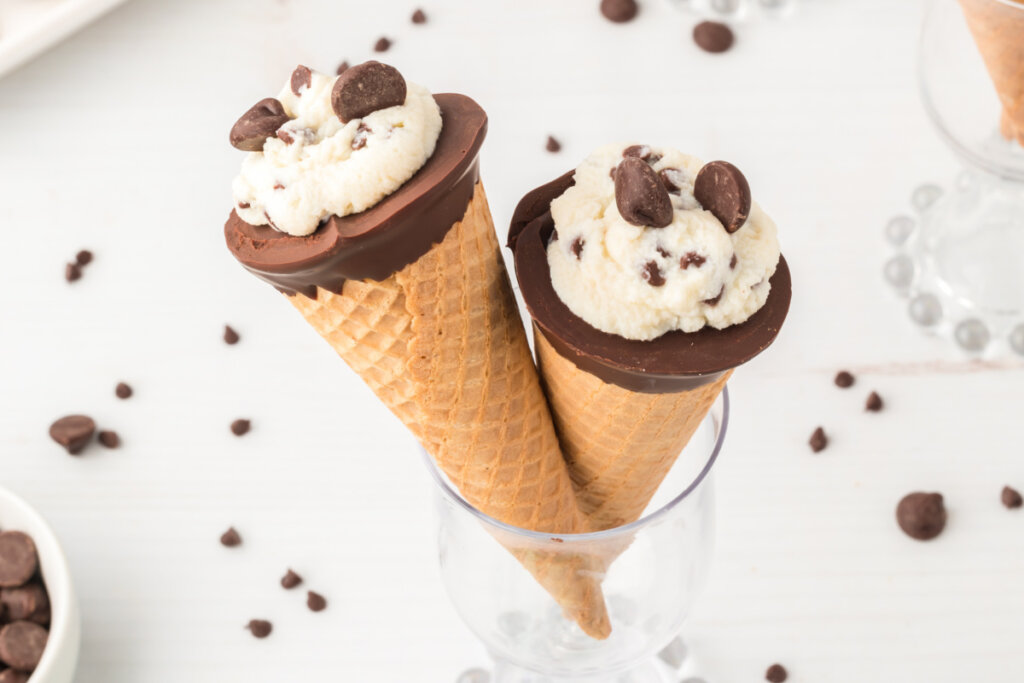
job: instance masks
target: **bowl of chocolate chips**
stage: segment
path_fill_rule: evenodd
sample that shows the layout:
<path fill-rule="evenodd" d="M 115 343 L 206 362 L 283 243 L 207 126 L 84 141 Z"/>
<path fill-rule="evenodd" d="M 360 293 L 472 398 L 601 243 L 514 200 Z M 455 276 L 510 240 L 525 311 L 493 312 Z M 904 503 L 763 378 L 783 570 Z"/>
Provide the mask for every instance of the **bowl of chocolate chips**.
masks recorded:
<path fill-rule="evenodd" d="M 78 657 L 81 629 L 80 614 L 66 559 L 53 532 L 40 515 L 25 502 L 5 489 L 0 488 L 0 683 L 72 683 Z"/>

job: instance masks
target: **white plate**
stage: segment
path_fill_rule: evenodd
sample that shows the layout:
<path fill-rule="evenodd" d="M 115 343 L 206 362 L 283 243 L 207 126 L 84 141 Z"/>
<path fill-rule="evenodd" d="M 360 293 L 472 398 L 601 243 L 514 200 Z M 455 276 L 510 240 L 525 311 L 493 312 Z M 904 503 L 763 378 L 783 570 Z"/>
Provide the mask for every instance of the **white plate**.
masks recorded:
<path fill-rule="evenodd" d="M 0 77 L 58 42 L 115 6 L 121 4 L 126 0 L 0 0 Z"/>

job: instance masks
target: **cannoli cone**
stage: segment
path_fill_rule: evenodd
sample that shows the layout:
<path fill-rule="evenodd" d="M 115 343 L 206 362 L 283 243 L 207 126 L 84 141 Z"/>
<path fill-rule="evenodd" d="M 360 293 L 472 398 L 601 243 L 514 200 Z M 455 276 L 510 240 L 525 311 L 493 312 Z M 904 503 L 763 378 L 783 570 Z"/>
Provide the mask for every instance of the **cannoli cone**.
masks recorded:
<path fill-rule="evenodd" d="M 590 530 L 579 510 L 500 254 L 485 194 L 479 182 L 463 217 L 442 240 L 419 259 L 382 281 L 346 281 L 339 295 L 320 287 L 314 299 L 298 293 L 290 297 L 293 304 L 414 434 L 469 503 L 491 517 L 517 527 L 554 534 L 578 533 Z M 578 625 L 593 638 L 608 637 L 610 627 L 599 580 L 600 562 L 577 554 L 559 554 L 509 548 Z"/>
<path fill-rule="evenodd" d="M 1019 7 L 1014 7 L 995 0 L 959 0 L 969 27 L 994 84 L 1003 108 L 1000 129 L 1005 138 L 1024 144 L 1024 3 L 1018 3 Z"/>

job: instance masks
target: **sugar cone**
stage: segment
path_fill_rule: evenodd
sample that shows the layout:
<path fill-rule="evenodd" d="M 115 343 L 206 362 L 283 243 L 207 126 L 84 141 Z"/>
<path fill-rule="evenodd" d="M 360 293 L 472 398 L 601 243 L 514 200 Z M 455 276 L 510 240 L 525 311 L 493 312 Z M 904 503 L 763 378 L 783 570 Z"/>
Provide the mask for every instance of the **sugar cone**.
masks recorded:
<path fill-rule="evenodd" d="M 410 429 L 469 503 L 488 515 L 513 526 L 554 534 L 578 533 L 590 530 L 577 504 L 500 253 L 484 191 L 479 183 L 464 216 L 430 252 L 383 281 L 346 281 L 340 294 L 320 289 L 314 299 L 296 293 L 290 300 L 307 320 Z M 599 580 L 600 563 L 591 557 L 509 548 L 585 633 L 597 638 L 608 637 L 610 627 Z"/>
<path fill-rule="evenodd" d="M 1000 130 L 1007 139 L 1015 140 L 1024 146 L 1024 3 L 1017 3 L 1019 7 L 1005 4 L 996 0 L 960 0 L 969 28 L 980 51 L 997 92 L 1003 108 Z"/>
<path fill-rule="evenodd" d="M 610 529 L 638 520 L 663 480 L 721 392 L 731 374 L 730 370 L 708 384 L 683 392 L 658 394 L 634 392 L 609 383 L 579 368 L 555 349 L 538 329 L 535 335 L 540 370 L 559 436 L 582 511 L 596 529 Z"/>

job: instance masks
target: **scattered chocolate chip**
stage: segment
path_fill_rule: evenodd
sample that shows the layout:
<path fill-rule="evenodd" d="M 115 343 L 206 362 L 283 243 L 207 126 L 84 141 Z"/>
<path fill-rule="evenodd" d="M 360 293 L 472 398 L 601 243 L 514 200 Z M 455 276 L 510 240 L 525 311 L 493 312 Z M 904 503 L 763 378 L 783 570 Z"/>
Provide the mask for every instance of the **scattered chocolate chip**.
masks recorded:
<path fill-rule="evenodd" d="M 411 18 L 412 23 L 417 24 L 425 24 L 427 21 L 427 16 L 423 10 L 419 8 L 414 11 L 414 12 Z"/>
<path fill-rule="evenodd" d="M 6 669 L 0 672 L 0 683 L 28 683 L 29 677 L 28 673 L 18 671 L 14 669 Z"/>
<path fill-rule="evenodd" d="M 944 504 L 943 496 L 938 493 L 915 492 L 907 495 L 899 503 L 896 511 L 896 515 L 899 526 L 908 536 L 921 541 L 930 540 L 939 535 L 944 529 L 947 519 L 947 514 Z"/>
<path fill-rule="evenodd" d="M 233 345 L 237 344 L 240 340 L 240 336 L 230 325 L 225 325 L 223 335 L 223 339 L 225 343 L 229 345 Z"/>
<path fill-rule="evenodd" d="M 604 17 L 610 21 L 617 23 L 624 23 L 632 20 L 637 16 L 639 9 L 636 0 L 602 0 L 600 6 L 600 10 Z"/>
<path fill-rule="evenodd" d="M 729 267 L 731 269 L 735 269 L 736 265 L 737 265 L 738 261 L 737 255 L 734 253 L 731 258 L 730 260 Z"/>
<path fill-rule="evenodd" d="M 100 444 L 109 449 L 114 449 L 120 447 L 120 440 L 119 436 L 115 431 L 109 430 L 99 431 L 98 440 Z"/>
<path fill-rule="evenodd" d="M 855 378 L 851 373 L 845 370 L 842 370 L 836 374 L 834 381 L 835 385 L 841 388 L 850 388 L 855 382 Z"/>
<path fill-rule="evenodd" d="M 131 386 L 124 382 L 119 382 L 115 388 L 115 393 L 116 397 L 123 400 L 130 398 L 133 394 L 133 390 Z"/>
<path fill-rule="evenodd" d="M 725 290 L 725 285 L 723 284 L 719 292 L 716 296 L 709 299 L 705 299 L 703 303 L 713 307 L 718 305 L 722 298 L 724 294 Z"/>
<path fill-rule="evenodd" d="M 30 583 L 23 586 L 7 588 L 0 588 L 0 614 L 5 619 L 10 621 L 25 620 L 32 620 L 35 616 L 49 613 L 49 601 L 47 593 L 43 585 L 39 583 Z"/>
<path fill-rule="evenodd" d="M 369 135 L 373 132 L 364 122 L 360 122 L 354 135 L 351 144 L 351 149 L 355 151 L 363 148 L 366 146 Z"/>
<path fill-rule="evenodd" d="M 583 249 L 585 245 L 585 240 L 580 236 L 575 237 L 570 246 L 571 251 L 578 261 L 580 260 Z"/>
<path fill-rule="evenodd" d="M 696 25 L 693 30 L 693 41 L 703 50 L 710 53 L 721 53 L 730 49 L 734 43 L 734 33 L 727 25 L 717 22 L 705 21 Z"/>
<path fill-rule="evenodd" d="M 327 606 L 327 600 L 321 595 L 312 591 L 307 591 L 307 606 L 311 611 L 316 612 L 323 611 Z"/>
<path fill-rule="evenodd" d="M 302 582 L 302 578 L 292 570 L 288 569 L 287 573 L 281 578 L 281 585 L 286 589 L 292 589 L 301 584 Z"/>
<path fill-rule="evenodd" d="M 658 176 L 662 183 L 670 194 L 680 194 L 684 183 L 684 175 L 679 169 L 671 168 L 666 168 L 658 172 Z"/>
<path fill-rule="evenodd" d="M 336 69 L 336 75 L 340 75 L 346 71 L 350 68 L 349 62 L 346 60 L 340 63 Z"/>
<path fill-rule="evenodd" d="M 873 391 L 866 400 L 865 409 L 871 412 L 878 412 L 882 410 L 883 406 L 883 401 L 877 393 Z"/>
<path fill-rule="evenodd" d="M 245 626 L 251 632 L 254 637 L 261 639 L 268 637 L 271 633 L 273 629 L 271 622 L 264 620 L 253 619 Z"/>
<path fill-rule="evenodd" d="M 36 668 L 45 648 L 49 633 L 40 625 L 27 621 L 14 621 L 0 629 L 0 660 L 17 670 L 31 673 Z"/>
<path fill-rule="evenodd" d="M 93 258 L 93 253 L 88 250 L 80 250 L 76 255 L 75 259 L 77 264 L 84 267 L 92 262 Z"/>
<path fill-rule="evenodd" d="M 50 437 L 67 450 L 68 454 L 77 455 L 88 444 L 94 433 L 96 428 L 95 422 L 89 417 L 82 415 L 71 415 L 59 419 L 52 424 L 49 430 Z"/>
<path fill-rule="evenodd" d="M 813 433 L 809 441 L 809 444 L 813 452 L 817 453 L 820 452 L 826 448 L 828 444 L 828 439 L 822 427 L 817 427 Z"/>
<path fill-rule="evenodd" d="M 1020 492 L 1009 486 L 1007 486 L 1002 490 L 1001 497 L 1002 504 L 1009 509 L 1016 509 L 1021 508 L 1024 503 L 1024 499 Z"/>
<path fill-rule="evenodd" d="M 680 267 L 685 270 L 689 268 L 691 265 L 698 268 L 706 262 L 706 258 L 693 251 L 689 251 L 680 260 Z"/>
<path fill-rule="evenodd" d="M 653 260 L 646 263 L 642 272 L 642 276 L 645 281 L 652 286 L 656 287 L 660 287 L 664 285 L 666 281 L 657 263 Z"/>
<path fill-rule="evenodd" d="M 667 191 L 650 166 L 638 157 L 627 157 L 619 165 L 615 175 L 615 194 L 617 207 L 624 220 L 633 225 L 662 228 L 672 223 L 673 216 L 673 208 Z"/>
<path fill-rule="evenodd" d="M 38 568 L 38 558 L 35 544 L 29 536 L 19 531 L 0 532 L 0 588 L 12 588 L 22 586 L 30 580 Z"/>
<path fill-rule="evenodd" d="M 265 98 L 252 107 L 236 121 L 230 132 L 230 143 L 236 148 L 247 152 L 261 151 L 267 139 L 273 136 L 279 128 L 290 120 L 280 101 L 274 98 Z"/>
<path fill-rule="evenodd" d="M 546 150 L 551 153 L 558 153 L 561 149 L 561 144 L 557 139 L 552 136 L 548 136 L 546 144 Z"/>
<path fill-rule="evenodd" d="M 773 664 L 766 670 L 765 679 L 771 683 L 784 683 L 788 677 L 788 672 L 781 664 Z"/>
<path fill-rule="evenodd" d="M 623 152 L 623 158 L 639 158 L 650 165 L 657 163 L 662 158 L 661 155 L 654 153 L 648 145 L 633 145 L 626 148 Z"/>
<path fill-rule="evenodd" d="M 233 434 L 240 437 L 249 432 L 251 428 L 251 421 L 247 419 L 236 419 L 231 423 L 230 428 Z"/>
<path fill-rule="evenodd" d="M 388 51 L 393 44 L 391 40 L 386 37 L 380 37 L 374 45 L 374 51 L 380 53 Z"/>
<path fill-rule="evenodd" d="M 406 82 L 398 70 L 391 66 L 375 61 L 369 61 L 346 70 L 337 80 L 332 91 L 332 108 L 343 124 L 354 119 L 362 118 L 375 111 L 403 104 L 407 93 Z"/>
<path fill-rule="evenodd" d="M 733 233 L 742 227 L 749 215 L 752 202 L 750 189 L 747 181 L 738 168 L 728 162 L 722 161 L 714 161 L 705 165 L 699 172 L 695 180 L 694 195 L 703 208 L 709 211 L 720 221 L 727 232 Z"/>
<path fill-rule="evenodd" d="M 226 547 L 237 547 L 242 543 L 242 539 L 240 535 L 234 527 L 231 527 L 220 536 L 220 543 Z"/>
<path fill-rule="evenodd" d="M 81 278 L 82 272 L 80 266 L 76 263 L 67 263 L 65 270 L 65 279 L 69 282 L 74 282 Z"/>
<path fill-rule="evenodd" d="M 312 76 L 312 72 L 310 68 L 299 64 L 293 72 L 290 79 L 290 88 L 294 95 L 299 96 L 302 88 L 308 88 L 311 84 Z"/>

